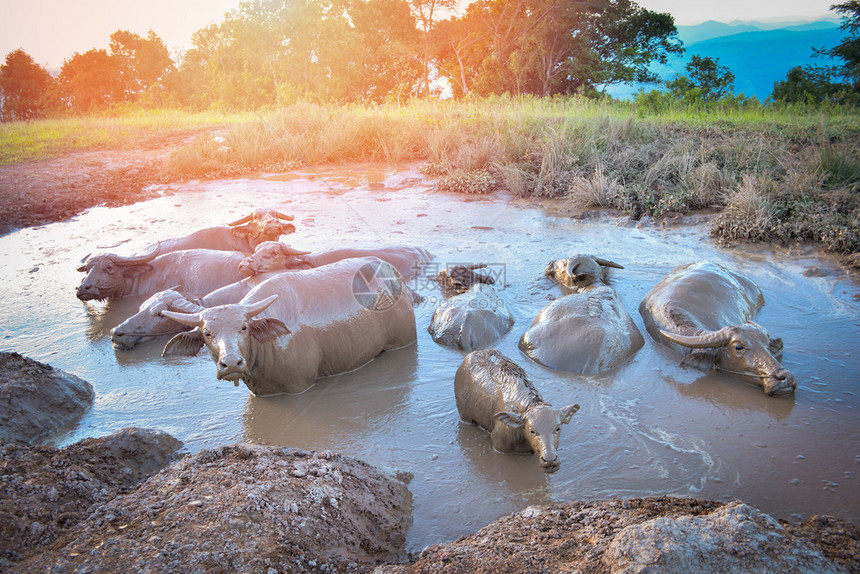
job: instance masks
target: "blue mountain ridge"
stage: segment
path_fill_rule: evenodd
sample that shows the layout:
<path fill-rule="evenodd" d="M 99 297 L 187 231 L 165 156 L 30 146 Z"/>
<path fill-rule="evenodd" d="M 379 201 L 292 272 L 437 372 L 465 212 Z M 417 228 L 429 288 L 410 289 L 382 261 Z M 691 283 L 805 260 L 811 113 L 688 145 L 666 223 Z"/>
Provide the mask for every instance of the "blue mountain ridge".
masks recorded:
<path fill-rule="evenodd" d="M 693 54 L 716 59 L 720 65 L 728 68 L 735 76 L 735 94 L 743 93 L 747 97 L 755 96 L 762 101 L 771 95 L 775 82 L 784 80 L 788 71 L 795 66 L 818 65 L 829 65 L 832 60 L 814 56 L 813 49 L 830 49 L 842 41 L 844 34 L 836 22 L 824 20 L 820 21 L 785 24 L 782 28 L 762 29 L 769 24 L 750 22 L 731 25 L 711 21 L 695 26 L 679 27 L 679 36 L 685 43 L 686 52 L 682 57 L 672 57 L 666 66 L 658 65 L 651 68 L 663 79 L 667 80 L 685 72 L 684 68 Z M 606 92 L 616 98 L 628 99 L 641 89 L 660 89 L 657 85 L 627 85 L 608 88 Z M 731 32 L 724 35 L 719 32 Z"/>

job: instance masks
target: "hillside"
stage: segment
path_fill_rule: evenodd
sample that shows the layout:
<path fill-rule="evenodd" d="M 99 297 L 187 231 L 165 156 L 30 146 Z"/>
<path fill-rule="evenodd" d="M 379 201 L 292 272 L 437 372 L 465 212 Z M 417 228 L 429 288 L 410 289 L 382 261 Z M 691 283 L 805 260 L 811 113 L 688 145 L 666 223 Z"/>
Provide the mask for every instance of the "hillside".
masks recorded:
<path fill-rule="evenodd" d="M 695 26 L 679 26 L 679 36 L 685 43 L 686 52 L 682 57 L 674 58 L 665 66 L 655 66 L 654 70 L 665 80 L 685 72 L 684 67 L 693 54 L 717 59 L 720 65 L 728 67 L 735 76 L 735 94 L 743 93 L 763 100 L 772 94 L 774 83 L 785 79 L 788 70 L 796 66 L 828 64 L 829 60 L 814 57 L 812 48 L 829 49 L 841 42 L 843 33 L 832 20 L 785 24 L 780 28 L 766 29 L 771 25 L 757 22 L 727 24 L 711 21 Z M 610 95 L 622 99 L 630 97 L 643 86 L 619 86 L 609 90 Z M 644 89 L 655 89 L 652 84 Z"/>

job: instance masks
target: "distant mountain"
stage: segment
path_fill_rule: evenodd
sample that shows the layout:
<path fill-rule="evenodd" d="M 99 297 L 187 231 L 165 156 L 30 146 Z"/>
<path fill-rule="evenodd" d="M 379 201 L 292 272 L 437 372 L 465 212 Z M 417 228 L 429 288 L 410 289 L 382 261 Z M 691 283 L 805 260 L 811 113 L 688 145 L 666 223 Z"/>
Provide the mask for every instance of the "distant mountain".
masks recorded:
<path fill-rule="evenodd" d="M 772 94 L 774 82 L 784 80 L 788 71 L 795 66 L 830 64 L 830 60 L 813 57 L 813 49 L 830 49 L 842 41 L 844 33 L 838 26 L 838 22 L 829 20 L 774 23 L 754 22 L 734 22 L 730 24 L 712 21 L 694 26 L 679 26 L 679 37 L 684 41 L 686 52 L 682 57 L 671 58 L 667 65 L 653 68 L 665 81 L 685 72 L 684 68 L 693 54 L 717 59 L 719 64 L 728 68 L 735 76 L 735 94 L 744 93 L 747 97 L 755 96 L 762 101 Z M 641 88 L 648 90 L 661 88 L 654 85 L 639 86 L 616 86 L 608 90 L 611 96 L 624 99 L 630 97 Z"/>

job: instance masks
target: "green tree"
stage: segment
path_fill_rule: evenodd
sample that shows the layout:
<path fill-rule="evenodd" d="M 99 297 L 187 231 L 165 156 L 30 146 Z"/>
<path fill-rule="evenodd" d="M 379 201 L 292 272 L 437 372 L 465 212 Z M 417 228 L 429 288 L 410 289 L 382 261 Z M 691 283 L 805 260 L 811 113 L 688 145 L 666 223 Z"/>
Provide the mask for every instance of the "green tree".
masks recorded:
<path fill-rule="evenodd" d="M 860 0 L 851 0 L 843 3 L 831 6 L 831 9 L 841 14 L 842 20 L 840 28 L 848 33 L 847 37 L 843 39 L 841 43 L 827 52 L 833 57 L 841 59 L 843 63 L 838 72 L 850 82 L 856 90 L 860 90 Z"/>
<path fill-rule="evenodd" d="M 683 98 L 689 101 L 695 101 L 700 99 L 706 101 L 716 101 L 731 93 L 734 87 L 735 76 L 727 67 L 719 65 L 719 59 L 693 55 L 685 67 L 687 75 L 680 75 L 666 83 L 670 92 L 677 97 Z"/>
<path fill-rule="evenodd" d="M 788 71 L 786 80 L 775 82 L 772 97 L 775 101 L 790 103 L 818 104 L 826 102 L 852 101 L 856 102 L 857 98 L 852 96 L 850 86 L 844 83 L 834 81 L 833 71 L 831 67 L 797 66 Z"/>
<path fill-rule="evenodd" d="M 87 112 L 104 108 L 112 104 L 123 102 L 125 98 L 124 85 L 119 61 L 103 49 L 91 49 L 83 54 L 75 53 L 70 60 L 65 60 L 62 66 L 59 78 L 62 91 L 70 106 L 77 111 Z"/>
<path fill-rule="evenodd" d="M 6 55 L 5 62 L 0 68 L 0 120 L 7 121 L 24 120 L 43 117 L 58 109 L 60 104 L 56 81 L 46 70 L 35 62 L 32 57 L 20 48 Z"/>

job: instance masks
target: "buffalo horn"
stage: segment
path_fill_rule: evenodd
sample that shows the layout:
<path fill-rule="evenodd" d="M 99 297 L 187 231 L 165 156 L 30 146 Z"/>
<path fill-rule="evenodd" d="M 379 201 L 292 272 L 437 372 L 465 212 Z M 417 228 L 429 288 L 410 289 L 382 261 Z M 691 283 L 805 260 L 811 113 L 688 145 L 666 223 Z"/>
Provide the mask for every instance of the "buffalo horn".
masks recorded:
<path fill-rule="evenodd" d="M 288 221 L 292 221 L 294 220 L 294 216 L 281 213 L 282 212 L 272 210 L 271 213 L 280 219 Z"/>
<path fill-rule="evenodd" d="M 250 214 L 240 219 L 230 223 L 227 224 L 230 226 L 236 226 L 241 225 L 247 223 L 253 218 L 253 214 Z"/>
<path fill-rule="evenodd" d="M 723 346 L 729 342 L 731 337 L 731 332 L 729 327 L 725 327 L 717 331 L 707 331 L 700 335 L 692 336 L 687 336 L 660 330 L 661 334 L 671 341 L 689 348 L 711 348 Z"/>
<path fill-rule="evenodd" d="M 278 298 L 278 294 L 274 294 L 258 302 L 243 305 L 246 318 L 250 318 L 260 313 L 270 306 Z"/>
<path fill-rule="evenodd" d="M 303 251 L 295 249 L 286 244 L 282 243 L 281 245 L 281 249 L 286 255 L 291 256 L 298 256 L 307 255 L 313 252 L 309 251 Z"/>
<path fill-rule="evenodd" d="M 139 265 L 150 261 L 157 257 L 160 251 L 160 241 L 152 248 L 150 252 L 141 255 L 125 257 L 113 256 L 114 259 L 117 265 L 124 266 Z"/>
<path fill-rule="evenodd" d="M 595 257 L 594 260 L 600 265 L 606 267 L 610 267 L 620 269 L 624 269 L 624 267 L 618 264 L 611 261 Z"/>
<path fill-rule="evenodd" d="M 169 306 L 172 310 L 190 314 L 202 312 L 206 308 L 189 300 L 183 296 L 176 294 L 180 296 L 168 303 Z"/>
<path fill-rule="evenodd" d="M 195 327 L 200 326 L 202 319 L 200 313 L 182 313 L 165 310 L 162 315 L 179 323 L 188 326 Z"/>

